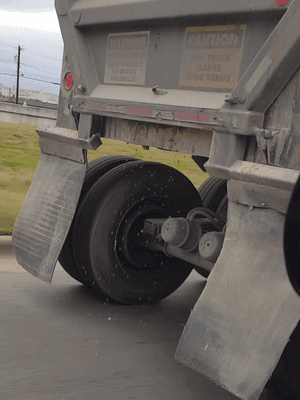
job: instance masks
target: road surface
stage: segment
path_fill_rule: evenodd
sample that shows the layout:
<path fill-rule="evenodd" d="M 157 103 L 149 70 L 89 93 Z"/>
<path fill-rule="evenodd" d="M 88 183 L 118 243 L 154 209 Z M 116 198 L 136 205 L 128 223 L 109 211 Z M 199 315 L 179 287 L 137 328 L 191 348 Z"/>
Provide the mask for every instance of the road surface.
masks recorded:
<path fill-rule="evenodd" d="M 9 238 L 0 237 L 0 325 L 0 400 L 234 400 L 238 399 L 195 372 L 187 368 L 174 360 L 175 350 L 184 326 L 192 308 L 204 286 L 204 281 L 195 273 L 172 295 L 155 305 L 143 306 L 124 306 L 105 301 L 71 278 L 57 265 L 52 284 L 48 285 L 33 277 L 18 266 L 14 258 Z M 265 391 L 259 400 L 272 400 L 271 396 Z"/>

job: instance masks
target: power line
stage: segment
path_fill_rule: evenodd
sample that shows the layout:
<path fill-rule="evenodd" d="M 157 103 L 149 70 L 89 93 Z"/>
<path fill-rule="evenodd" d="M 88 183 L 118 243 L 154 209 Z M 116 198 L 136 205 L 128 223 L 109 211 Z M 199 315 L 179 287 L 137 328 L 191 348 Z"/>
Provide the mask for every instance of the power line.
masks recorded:
<path fill-rule="evenodd" d="M 60 87 L 60 83 L 57 83 L 48 81 L 35 78 L 31 78 L 23 76 L 22 77 L 22 78 L 29 79 L 42 82 L 50 83 L 55 85 L 59 85 Z"/>
<path fill-rule="evenodd" d="M 38 68 L 28 64 L 20 63 L 20 64 L 33 69 L 49 74 L 57 76 L 61 75 L 59 73 L 55 73 Z M 19 49 L 17 48 L 19 47 L 7 44 L 6 44 L 0 41 L 0 47 L 5 46 L 3 47 L 10 48 L 15 50 Z M 42 56 L 45 58 L 47 58 L 58 61 L 61 63 L 61 59 L 45 55 Z M 2 59 L 0 62 L 7 63 L 13 63 L 13 60 Z M 31 48 L 27 48 L 23 47 L 22 50 L 28 50 L 31 52 L 35 51 L 34 52 L 36 53 L 36 50 L 33 50 Z M 34 62 L 36 62 L 36 60 L 34 60 L 30 59 Z"/>
<path fill-rule="evenodd" d="M 36 67 L 31 66 L 27 64 L 21 63 L 21 65 L 23 65 L 33 69 L 38 70 L 42 72 L 43 72 L 55 75 L 56 76 L 59 74 L 55 73 L 51 73 L 53 72 L 43 70 Z"/>
<path fill-rule="evenodd" d="M 19 83 L 19 78 L 20 76 L 25 79 L 42 82 L 49 84 L 58 85 L 60 86 L 60 83 L 58 83 L 42 79 L 26 77 L 24 74 L 20 74 L 20 56 L 21 50 L 25 50 L 24 49 L 23 47 L 22 49 L 20 45 L 18 47 L 18 55 L 14 57 L 15 61 L 17 61 L 17 76 L 14 74 L 4 73 L 0 73 L 1 75 L 12 76 L 17 77 L 17 97 L 18 99 Z M 58 75 L 49 71 L 46 71 L 30 65 L 23 63 L 21 64 L 25 66 L 33 69 L 38 70 L 47 74 Z M 0 45 L 7 47 L 11 47 L 16 48 L 13 46 L 7 45 L 2 43 L 2 45 L 0 42 Z M 11 62 L 8 60 L 2 60 L 5 62 Z M 52 57 L 47 57 L 50 58 Z"/>
<path fill-rule="evenodd" d="M 61 62 L 62 62 L 62 59 L 60 59 L 48 56 L 43 54 L 43 57 L 46 58 L 47 58 Z M 30 50 L 28 51 L 36 53 L 36 49 L 32 49 L 27 47 L 24 47 L 25 50 Z"/>
<path fill-rule="evenodd" d="M 16 46 L 4 44 L 2 43 L 0 43 L 0 46 L 3 46 L 13 48 L 16 50 L 18 48 Z"/>
<path fill-rule="evenodd" d="M 7 75 L 16 77 L 16 75 L 14 74 L 4 73 L 0 72 L 1 75 Z"/>
<path fill-rule="evenodd" d="M 26 77 L 21 74 L 21 77 L 25 79 L 27 79 L 43 82 L 56 85 L 60 85 L 60 83 L 52 82 L 48 81 L 35 78 Z M 0 72 L 0 75 L 7 75 L 16 77 L 16 75 L 14 74 L 4 73 Z"/>
<path fill-rule="evenodd" d="M 36 67 L 31 66 L 27 64 L 21 62 L 20 64 L 29 68 L 30 68 L 43 72 L 47 74 L 51 74 L 56 76 L 60 75 L 58 73 L 54 73 L 49 71 L 43 70 Z M 15 63 L 15 60 L 13 61 L 14 60 L 2 59 L 0 57 L 0 63 Z"/>
<path fill-rule="evenodd" d="M 40 90 L 40 91 L 44 91 L 50 84 L 49 83 L 41 89 Z"/>

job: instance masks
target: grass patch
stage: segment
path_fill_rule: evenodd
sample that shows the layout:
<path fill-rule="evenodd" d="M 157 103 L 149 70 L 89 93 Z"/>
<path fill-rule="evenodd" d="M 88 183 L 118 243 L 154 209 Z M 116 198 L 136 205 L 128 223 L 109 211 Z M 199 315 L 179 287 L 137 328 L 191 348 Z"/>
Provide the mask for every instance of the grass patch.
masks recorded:
<path fill-rule="evenodd" d="M 23 203 L 34 176 L 40 157 L 40 151 L 36 131 L 36 127 L 27 125 L 19 125 L 0 122 L 0 229 L 0 233 L 7 232 L 12 232 L 13 226 L 20 209 Z M 88 160 L 91 161 L 97 158 L 108 155 L 122 155 L 133 156 L 148 161 L 155 161 L 163 163 L 175 168 L 187 176 L 197 188 L 207 179 L 208 174 L 203 173 L 191 158 L 189 154 L 178 153 L 160 150 L 153 148 L 145 151 L 141 146 L 104 138 L 99 149 L 88 152 Z"/>

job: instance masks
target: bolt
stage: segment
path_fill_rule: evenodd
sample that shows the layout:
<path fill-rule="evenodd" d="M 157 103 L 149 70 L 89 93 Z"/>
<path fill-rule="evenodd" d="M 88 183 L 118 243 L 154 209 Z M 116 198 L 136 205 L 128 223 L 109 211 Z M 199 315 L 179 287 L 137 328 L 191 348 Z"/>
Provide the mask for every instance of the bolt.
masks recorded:
<path fill-rule="evenodd" d="M 80 83 L 77 87 L 78 90 L 82 92 L 83 92 L 87 89 L 82 85 Z"/>
<path fill-rule="evenodd" d="M 250 211 L 254 210 L 253 209 L 253 206 L 249 206 L 248 209 Z"/>
<path fill-rule="evenodd" d="M 237 204 L 239 203 L 239 199 L 237 198 L 233 198 L 233 202 Z"/>
<path fill-rule="evenodd" d="M 263 206 L 266 206 L 266 204 L 267 203 L 263 202 L 262 201 L 261 206 L 265 207 Z"/>
<path fill-rule="evenodd" d="M 269 139 L 272 138 L 272 132 L 269 130 L 263 130 L 263 135 L 265 139 Z"/>
<path fill-rule="evenodd" d="M 79 23 L 79 22 L 81 18 L 81 13 L 79 11 L 75 11 L 73 14 L 73 20 L 75 24 Z"/>

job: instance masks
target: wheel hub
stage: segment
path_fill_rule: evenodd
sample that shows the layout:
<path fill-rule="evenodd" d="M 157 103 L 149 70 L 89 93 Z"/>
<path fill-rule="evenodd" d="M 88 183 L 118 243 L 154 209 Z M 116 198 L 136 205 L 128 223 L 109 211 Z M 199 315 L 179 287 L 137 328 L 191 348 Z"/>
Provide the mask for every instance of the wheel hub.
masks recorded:
<path fill-rule="evenodd" d="M 143 229 L 144 223 L 147 218 L 164 217 L 166 218 L 166 211 L 161 205 L 157 204 L 157 197 L 155 202 L 148 200 L 144 200 L 136 204 L 129 210 L 125 214 L 118 228 L 116 236 L 115 251 L 119 260 L 128 262 L 132 267 L 141 269 L 157 267 L 158 261 L 157 257 L 161 257 L 161 254 L 154 253 L 150 250 L 147 251 L 148 248 L 147 243 L 148 236 L 143 233 Z"/>

